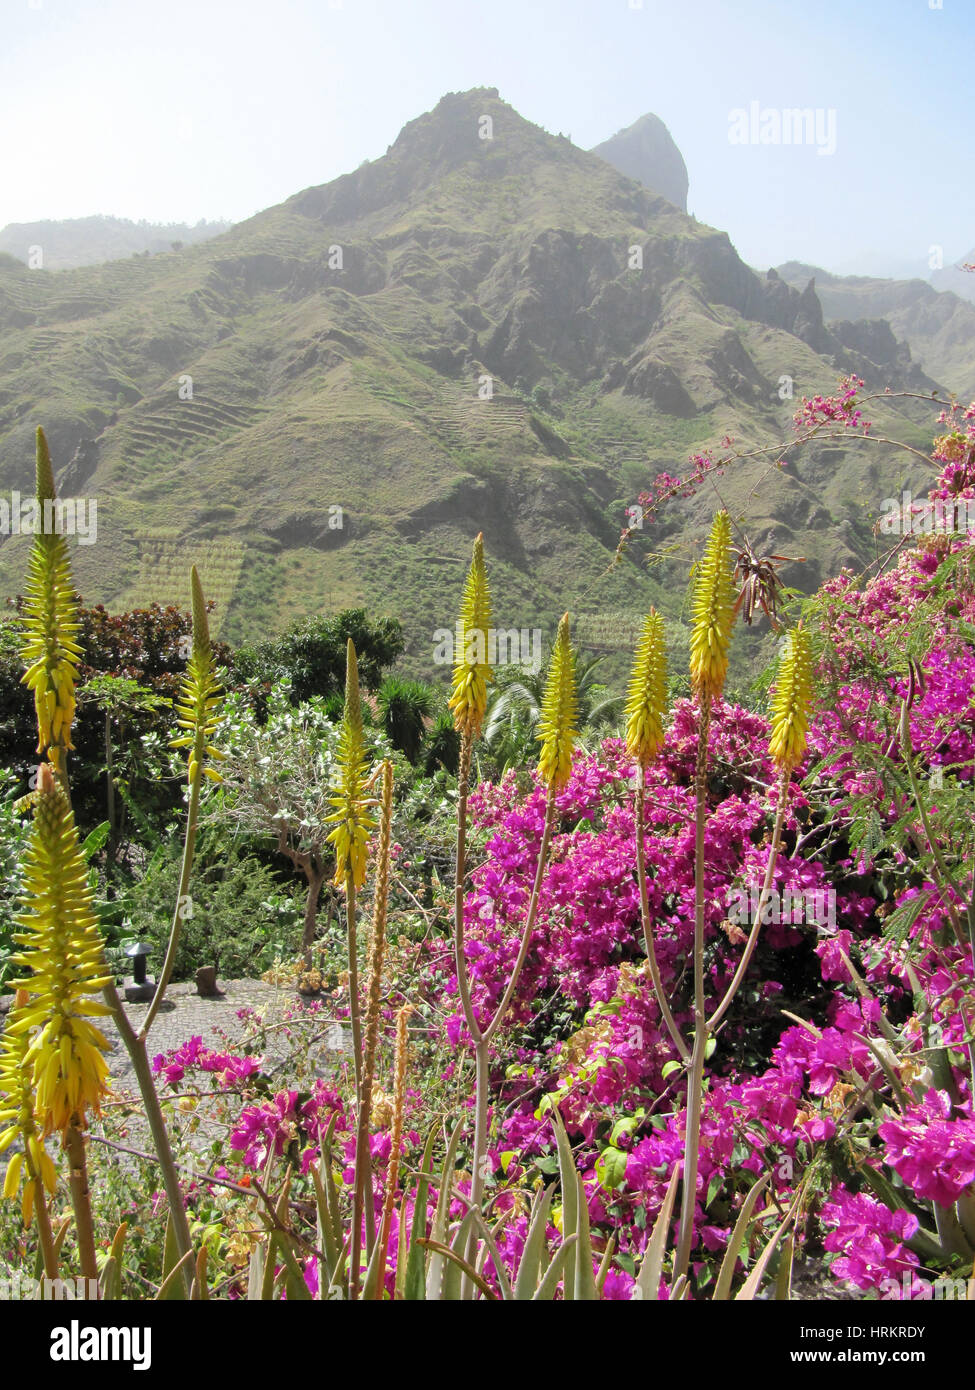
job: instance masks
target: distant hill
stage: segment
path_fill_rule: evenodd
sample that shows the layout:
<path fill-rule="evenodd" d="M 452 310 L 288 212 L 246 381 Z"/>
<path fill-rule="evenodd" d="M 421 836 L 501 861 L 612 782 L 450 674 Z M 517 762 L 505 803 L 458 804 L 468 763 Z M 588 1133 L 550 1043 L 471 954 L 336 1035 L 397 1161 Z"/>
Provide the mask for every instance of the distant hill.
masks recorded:
<path fill-rule="evenodd" d="M 967 271 L 960 267 L 975 264 L 975 247 L 961 258 L 957 265 L 948 266 L 932 272 L 929 278 L 932 284 L 937 290 L 953 292 L 961 298 L 975 302 L 975 272 Z"/>
<path fill-rule="evenodd" d="M 630 126 L 593 148 L 590 152 L 603 159 L 626 176 L 636 180 L 666 198 L 686 214 L 689 182 L 685 162 L 666 125 L 655 114 L 646 114 Z"/>
<path fill-rule="evenodd" d="M 778 273 L 786 283 L 798 287 L 813 281 L 825 318 L 842 339 L 847 334 L 837 323 L 860 319 L 885 319 L 896 339 L 909 343 L 912 354 L 925 371 L 967 400 L 975 396 L 975 305 L 949 292 L 940 292 L 925 280 L 897 280 L 835 275 L 806 263 L 790 262 L 778 267 Z"/>
<path fill-rule="evenodd" d="M 225 221 L 201 221 L 193 226 L 181 223 L 155 224 L 143 221 L 137 222 L 109 216 L 93 216 L 83 218 L 7 224 L 0 232 L 0 250 L 28 265 L 32 248 L 40 248 L 43 269 L 58 270 L 100 264 L 138 254 L 170 251 L 174 242 L 190 245 L 209 239 L 227 230 L 231 224 Z"/>
<path fill-rule="evenodd" d="M 0 259 L 0 488 L 31 489 L 34 426 L 47 427 L 63 494 L 98 499 L 98 543 L 73 551 L 82 595 L 120 610 L 155 599 L 186 603 L 188 564 L 200 565 L 222 638 L 270 634 L 294 616 L 360 604 L 404 618 L 412 672 L 435 678 L 433 631 L 452 625 L 473 535 L 485 531 L 498 622 L 547 630 L 568 606 L 591 647 L 612 649 L 653 601 L 678 625 L 686 616 L 687 571 L 720 498 L 744 518 L 755 546 L 808 558 L 784 577 L 805 588 L 876 553 L 870 526 L 885 497 L 925 479 L 906 454 L 822 443 L 780 470 L 756 460 L 729 471 L 695 497 L 674 502 L 614 568 L 611 564 L 628 509 L 659 472 L 683 470 L 689 453 L 720 445 L 728 432 L 745 446 L 788 437 L 799 395 L 833 390 L 840 374 L 856 370 L 873 386 L 929 391 L 933 385 L 903 347 L 872 328 L 839 336 L 826 326 L 816 290 L 750 271 L 724 233 L 698 223 L 665 197 L 521 117 L 490 88 L 452 95 L 404 128 L 384 156 L 322 186 L 311 187 L 220 235 L 182 250 L 53 273 Z M 876 430 L 920 445 L 930 438 L 930 412 L 920 405 L 880 401 Z M 26 538 L 0 539 L 0 584 L 11 595 L 23 588 Z M 664 542 L 672 551 L 650 570 L 644 555 Z M 779 397 L 784 377 L 793 383 L 794 399 Z"/>

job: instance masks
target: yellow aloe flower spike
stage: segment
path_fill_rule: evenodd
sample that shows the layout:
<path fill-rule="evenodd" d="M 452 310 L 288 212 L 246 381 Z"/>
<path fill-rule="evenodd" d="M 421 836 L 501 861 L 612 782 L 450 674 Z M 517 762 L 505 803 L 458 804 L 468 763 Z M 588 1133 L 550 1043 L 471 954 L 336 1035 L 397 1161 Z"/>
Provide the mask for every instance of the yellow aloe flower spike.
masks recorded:
<path fill-rule="evenodd" d="M 723 510 L 716 514 L 704 554 L 696 569 L 696 579 L 693 603 L 693 624 L 690 648 L 690 667 L 693 690 L 700 704 L 710 706 L 710 699 L 720 697 L 728 669 L 728 652 L 734 620 L 734 580 L 730 554 L 731 530 L 729 514 Z"/>
<path fill-rule="evenodd" d="M 490 596 L 484 562 L 483 534 L 479 533 L 474 543 L 472 559 L 465 586 L 457 629 L 458 649 L 455 653 L 452 694 L 447 706 L 453 711 L 455 727 L 462 735 L 466 733 L 473 740 L 478 736 L 484 719 L 487 702 L 487 686 L 493 679 L 493 673 L 487 661 L 488 636 L 491 626 Z"/>
<path fill-rule="evenodd" d="M 172 749 L 189 748 L 188 767 L 188 782 L 192 784 L 198 777 L 201 768 L 206 778 L 219 783 L 221 779 L 216 770 L 205 765 L 208 757 L 216 761 L 222 761 L 227 755 L 211 744 L 219 719 L 221 688 L 216 677 L 204 596 L 195 565 L 191 570 L 192 616 L 192 649 L 182 681 L 176 705 L 177 726 L 186 732 L 171 742 Z"/>
<path fill-rule="evenodd" d="M 647 615 L 635 657 L 626 703 L 626 748 L 641 766 L 646 767 L 657 755 L 663 744 L 663 723 L 667 707 L 667 670 L 663 618 L 653 607 Z"/>
<path fill-rule="evenodd" d="M 345 884 L 347 873 L 351 869 L 354 888 L 360 890 L 365 882 L 369 833 L 376 825 L 375 819 L 367 813 L 373 801 L 366 793 L 368 758 L 364 743 L 356 650 L 350 638 L 347 645 L 346 691 L 339 747 L 339 792 L 328 799 L 337 810 L 326 818 L 327 823 L 338 822 L 327 838 L 335 847 L 336 862 L 335 885 L 340 887 Z"/>
<path fill-rule="evenodd" d="M 0 1154 L 6 1151 L 14 1140 L 19 1138 L 23 1149 L 12 1156 L 7 1166 L 2 1186 L 2 1197 L 11 1199 L 17 1195 L 22 1175 L 26 1179 L 21 1196 L 21 1207 L 24 1226 L 29 1225 L 33 1214 L 37 1176 L 50 1195 L 56 1190 L 56 1168 L 38 1132 L 31 1066 L 26 1062 L 29 1034 L 26 1030 L 12 1031 L 9 1025 L 15 1024 L 29 997 L 25 990 L 18 990 L 0 1046 Z"/>
<path fill-rule="evenodd" d="M 108 1073 L 104 1055 L 110 1044 L 90 1019 L 109 1011 L 93 997 L 112 979 L 104 965 L 103 944 L 92 907 L 92 897 L 72 811 L 50 764 L 43 764 L 40 770 L 33 828 L 24 861 L 24 910 L 15 918 L 22 930 L 13 938 L 21 949 L 11 959 L 33 973 L 12 983 L 30 996 L 5 1031 L 14 1035 L 30 1033 L 24 1063 L 30 1067 L 43 1136 L 64 1131 L 76 1115 L 83 1123 L 86 1110 L 99 1111 Z"/>
<path fill-rule="evenodd" d="M 801 762 L 806 750 L 808 723 L 813 694 L 813 658 L 809 635 L 800 623 L 788 636 L 786 646 L 780 660 L 772 707 L 772 731 L 769 744 L 770 754 L 781 771 L 790 771 Z"/>
<path fill-rule="evenodd" d="M 81 650 L 75 638 L 81 627 L 77 598 L 73 586 L 66 541 L 55 529 L 57 506 L 51 459 L 44 431 L 38 427 L 36 441 L 36 484 L 38 524 L 28 563 L 21 654 L 27 669 L 21 681 L 33 690 L 38 727 L 38 754 L 46 755 L 60 776 L 65 775 L 65 752 L 72 749 L 71 730 L 75 709 L 75 686 Z"/>
<path fill-rule="evenodd" d="M 570 775 L 577 715 L 577 698 L 575 674 L 575 661 L 569 638 L 569 614 L 565 613 L 559 623 L 543 700 L 537 737 L 543 745 L 537 771 L 550 790 L 560 790 L 567 782 Z"/>

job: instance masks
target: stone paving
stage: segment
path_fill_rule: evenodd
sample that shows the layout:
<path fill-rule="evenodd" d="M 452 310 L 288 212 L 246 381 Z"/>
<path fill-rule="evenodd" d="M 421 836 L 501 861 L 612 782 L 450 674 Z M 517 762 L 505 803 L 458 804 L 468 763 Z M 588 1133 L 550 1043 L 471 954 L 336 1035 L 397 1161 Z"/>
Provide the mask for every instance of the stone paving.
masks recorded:
<path fill-rule="evenodd" d="M 270 1030 L 262 1054 L 266 1073 L 287 1070 L 290 1044 L 284 1029 L 274 1029 L 299 1002 L 293 985 L 274 985 L 257 979 L 219 981 L 220 997 L 200 997 L 194 982 L 171 984 L 147 1039 L 149 1059 L 171 1051 L 195 1036 L 201 1036 L 204 1045 L 221 1051 L 239 1040 L 245 1028 L 237 1012 L 245 1007 L 259 1011 Z M 151 1140 L 136 1077 L 127 1052 L 117 1034 L 112 1018 L 99 1019 L 99 1024 L 112 1046 L 108 1059 L 113 1100 L 132 1100 L 125 1121 L 125 1144 L 143 1152 L 151 1151 Z M 325 1054 L 341 1050 L 344 1039 L 327 1020 L 316 1017 L 288 1025 L 291 1046 L 298 1031 L 308 1051 L 320 1051 L 325 1062 Z M 185 1134 L 178 1145 L 181 1165 L 192 1162 L 190 1151 L 202 1152 L 226 1127 L 214 1126 L 205 1102 L 197 1113 L 193 1135 Z M 144 1022 L 149 1003 L 124 1002 L 132 1026 L 138 1031 Z M 115 1149 L 111 1163 L 130 1169 L 135 1158 Z M 97 1121 L 92 1128 L 92 1142 L 104 1131 Z M 168 1087 L 159 1086 L 161 1099 L 174 1096 Z"/>
<path fill-rule="evenodd" d="M 162 1007 L 155 1019 L 147 1041 L 150 1058 L 173 1049 L 195 1036 L 201 1036 L 205 1046 L 219 1047 L 222 1041 L 221 1034 L 232 1040 L 239 1038 L 243 1030 L 243 1022 L 236 1016 L 239 1010 L 248 1007 L 263 1011 L 266 1022 L 280 1021 L 287 1010 L 295 1007 L 296 994 L 293 986 L 274 985 L 258 980 L 219 981 L 222 998 L 200 997 L 193 982 L 170 984 Z M 118 1038 L 112 1019 L 106 1018 L 98 1023 L 114 1047 L 109 1061 L 113 1088 L 138 1091 L 134 1073 L 127 1053 Z M 133 1026 L 138 1032 L 147 1014 L 148 1004 L 125 1002 L 125 1009 Z"/>

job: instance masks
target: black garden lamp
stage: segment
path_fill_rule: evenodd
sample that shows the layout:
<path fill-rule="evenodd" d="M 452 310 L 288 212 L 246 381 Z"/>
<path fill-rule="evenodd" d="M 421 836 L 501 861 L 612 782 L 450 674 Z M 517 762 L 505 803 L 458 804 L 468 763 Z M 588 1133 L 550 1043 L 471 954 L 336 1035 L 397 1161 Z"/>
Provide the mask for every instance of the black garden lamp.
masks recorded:
<path fill-rule="evenodd" d="M 137 942 L 125 948 L 124 954 L 132 960 L 132 981 L 125 985 L 125 998 L 131 1002 L 150 1002 L 155 994 L 156 984 L 147 978 L 146 962 L 152 948 L 148 943 Z"/>

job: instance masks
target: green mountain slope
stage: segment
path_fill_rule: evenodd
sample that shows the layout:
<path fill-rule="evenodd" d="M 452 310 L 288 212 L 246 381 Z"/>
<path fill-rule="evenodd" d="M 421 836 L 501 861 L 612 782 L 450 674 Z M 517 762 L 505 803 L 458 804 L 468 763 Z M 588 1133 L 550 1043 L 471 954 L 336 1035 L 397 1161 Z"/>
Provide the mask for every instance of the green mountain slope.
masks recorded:
<path fill-rule="evenodd" d="M 405 619 L 412 670 L 432 677 L 433 631 L 451 625 L 473 534 L 485 531 L 499 623 L 548 629 L 565 606 L 587 617 L 588 643 L 613 647 L 616 633 L 654 601 L 679 620 L 685 601 L 687 564 L 718 500 L 713 490 L 670 506 L 666 520 L 609 571 L 626 508 L 660 470 L 681 471 L 688 454 L 727 435 L 752 444 L 786 435 L 797 400 L 779 400 L 780 378 L 792 377 L 796 396 L 834 388 L 838 374 L 855 369 L 873 385 L 932 387 L 906 354 L 880 364 L 827 331 L 816 294 L 749 271 L 726 238 L 591 155 L 525 121 L 490 89 L 446 96 L 433 111 L 406 126 L 385 156 L 322 187 L 312 187 L 208 242 L 165 254 L 50 274 L 0 259 L 0 488 L 31 490 L 33 427 L 47 428 L 63 495 L 98 499 L 98 544 L 76 548 L 76 574 L 85 599 L 124 608 L 154 599 L 185 602 L 187 566 L 195 561 L 217 602 L 216 629 L 227 639 L 279 630 L 292 616 L 362 603 Z M 721 478 L 721 497 L 746 516 L 752 541 L 809 557 L 786 578 L 807 586 L 872 552 L 869 522 L 899 485 L 921 480 L 899 454 L 820 448 L 783 472 L 755 462 Z M 923 443 L 928 416 L 893 402 L 875 415 L 885 432 Z M 27 542 L 13 535 L 0 543 L 0 582 L 9 594 L 22 587 Z M 663 538 L 674 552 L 650 570 L 643 554 Z"/>

